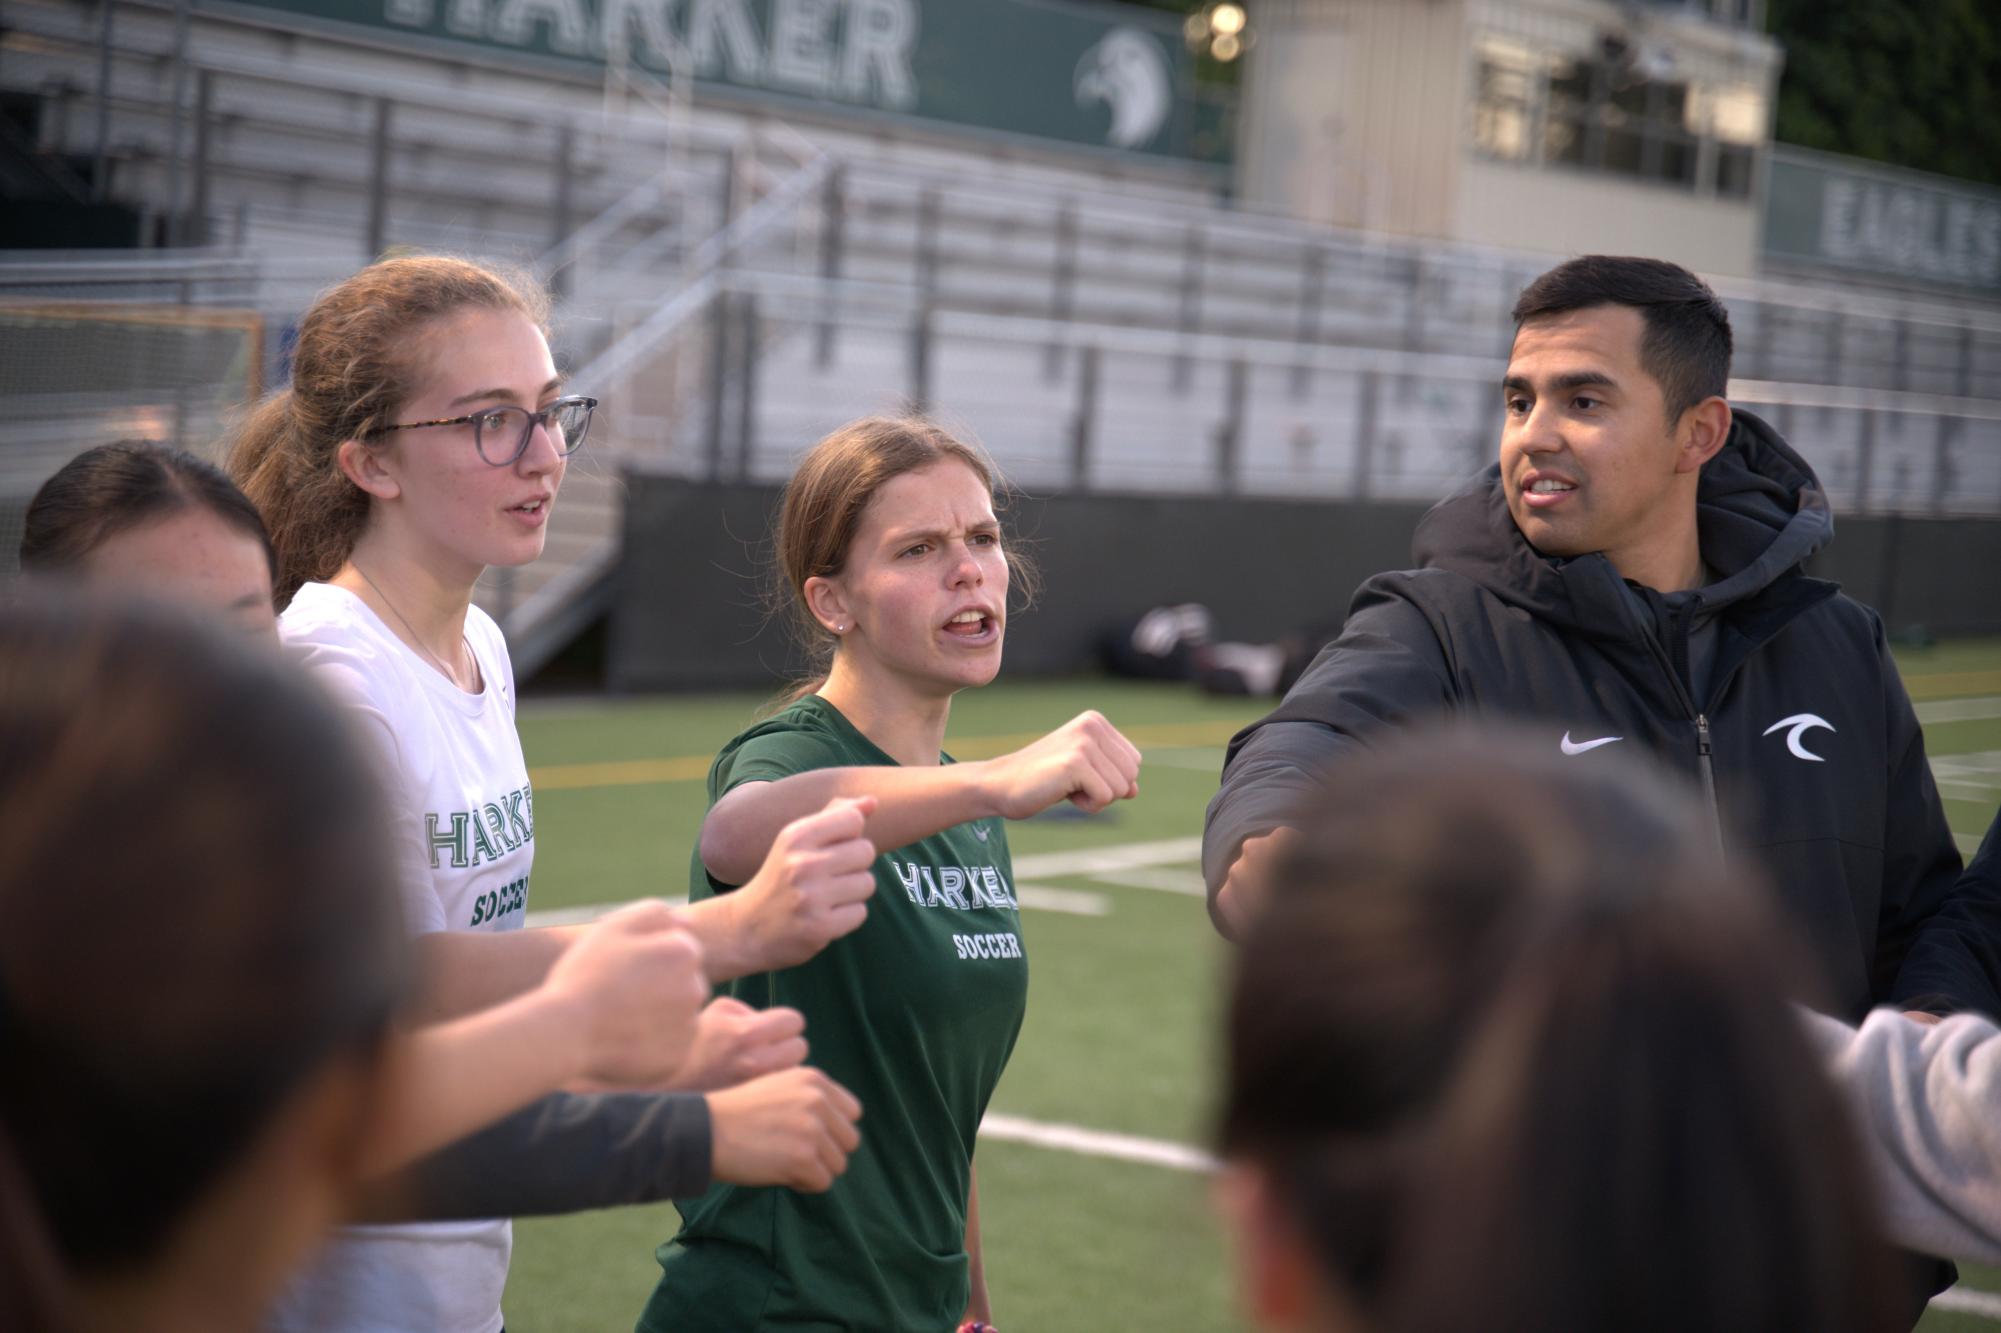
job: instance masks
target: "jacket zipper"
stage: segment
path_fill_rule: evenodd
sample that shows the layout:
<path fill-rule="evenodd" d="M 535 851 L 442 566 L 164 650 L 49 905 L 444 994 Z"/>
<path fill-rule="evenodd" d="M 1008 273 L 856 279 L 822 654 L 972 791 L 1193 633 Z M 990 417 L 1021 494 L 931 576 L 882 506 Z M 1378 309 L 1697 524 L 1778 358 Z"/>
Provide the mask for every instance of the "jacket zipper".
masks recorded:
<path fill-rule="evenodd" d="M 1711 830 L 1718 853 L 1722 854 L 1724 849 L 1719 808 L 1713 774 L 1710 730 L 1706 714 L 1698 713 L 1695 719 L 1699 765 L 1702 786 L 1710 817 Z"/>
<path fill-rule="evenodd" d="M 1656 634 L 1649 629 L 1642 634 L 1679 701 L 1693 720 L 1696 732 L 1698 767 L 1713 839 L 1720 855 L 1724 849 L 1720 809 L 1716 792 L 1712 759 L 1711 733 L 1705 712 L 1699 711 L 1674 666 L 1672 659 Z"/>

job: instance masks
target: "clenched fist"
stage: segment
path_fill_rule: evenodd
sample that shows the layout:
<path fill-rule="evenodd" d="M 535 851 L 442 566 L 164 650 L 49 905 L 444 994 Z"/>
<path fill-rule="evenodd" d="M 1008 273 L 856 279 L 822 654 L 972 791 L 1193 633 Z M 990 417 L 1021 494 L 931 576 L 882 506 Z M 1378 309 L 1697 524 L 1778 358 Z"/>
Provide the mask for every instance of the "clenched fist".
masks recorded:
<path fill-rule="evenodd" d="M 806 962 L 830 942 L 860 928 L 867 915 L 867 901 L 876 887 L 871 869 L 877 851 L 864 835 L 866 819 L 876 806 L 875 797 L 837 798 L 819 812 L 794 821 L 781 830 L 756 875 L 732 895 L 742 945 L 761 970 L 773 970 Z"/>
<path fill-rule="evenodd" d="M 692 1050 L 670 1083 L 673 1090 L 708 1091 L 731 1087 L 755 1078 L 799 1065 L 807 1057 L 804 1016 L 794 1009 L 782 1007 L 759 1010 L 729 996 L 719 996 L 702 1010 Z"/>
<path fill-rule="evenodd" d="M 808 1192 L 825 1192 L 845 1169 L 848 1157 L 861 1142 L 855 1123 L 863 1111 L 859 1102 L 845 1089 L 817 1069 L 800 1068 L 762 1077 L 736 1088 L 709 1094 L 715 1179 L 738 1185 L 776 1185 Z"/>
<path fill-rule="evenodd" d="M 698 1016 L 709 994 L 702 947 L 692 934 L 680 928 L 673 910 L 658 902 L 642 902 L 612 913 L 583 931 L 555 962 L 542 986 L 549 995 L 567 1000 L 577 1010 L 582 1077 L 610 1087 L 651 1087 L 667 1082 L 686 1059 L 697 1033 Z"/>
<path fill-rule="evenodd" d="M 1088 711 L 1020 750 L 980 763 L 980 779 L 994 808 L 1006 819 L 1024 819 L 1066 799 L 1086 813 L 1097 813 L 1119 800 L 1137 797 L 1141 754 L 1111 723 L 1096 711 Z"/>

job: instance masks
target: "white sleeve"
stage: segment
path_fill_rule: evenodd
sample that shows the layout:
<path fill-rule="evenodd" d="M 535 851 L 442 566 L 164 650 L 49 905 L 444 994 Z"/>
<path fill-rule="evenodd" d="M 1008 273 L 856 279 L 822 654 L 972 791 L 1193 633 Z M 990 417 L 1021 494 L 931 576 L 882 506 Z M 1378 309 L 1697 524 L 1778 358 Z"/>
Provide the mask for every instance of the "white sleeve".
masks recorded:
<path fill-rule="evenodd" d="M 391 858 L 397 873 L 397 891 L 404 905 L 407 924 L 413 935 L 446 930 L 447 926 L 443 905 L 433 884 L 427 842 L 418 815 L 425 803 L 415 794 L 395 728 L 379 696 L 380 686 L 360 655 L 320 642 L 292 642 L 291 648 L 316 680 L 334 696 L 378 770 L 383 789 Z"/>
<path fill-rule="evenodd" d="M 1985 1017 L 1970 1013 L 1951 1016 L 1936 1025 L 1921 1025 L 1890 1009 L 1877 1009 L 1857 1030 L 1824 1015 L 1806 1014 L 1808 1030 L 1852 1104 L 1873 1163 L 1888 1232 L 1900 1244 L 1927 1253 L 1982 1262 L 2001 1262 L 2001 1029 Z"/>

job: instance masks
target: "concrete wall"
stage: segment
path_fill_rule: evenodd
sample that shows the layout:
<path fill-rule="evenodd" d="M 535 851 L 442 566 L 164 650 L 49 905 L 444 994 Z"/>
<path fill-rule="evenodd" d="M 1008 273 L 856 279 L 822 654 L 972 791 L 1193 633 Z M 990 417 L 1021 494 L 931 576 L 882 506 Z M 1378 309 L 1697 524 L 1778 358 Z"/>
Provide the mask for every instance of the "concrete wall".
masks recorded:
<path fill-rule="evenodd" d="M 1339 620 L 1357 584 L 1375 571 L 1408 565 L 1410 533 L 1425 505 L 1093 495 L 1021 501 L 1005 518 L 1041 571 L 1045 590 L 1034 609 L 1016 613 L 1009 626 L 1005 669 L 1011 674 L 1063 674 L 1094 669 L 1099 636 L 1156 604 L 1196 600 L 1211 607 L 1223 638 L 1262 642 L 1311 622 Z M 608 683 L 615 691 L 772 685 L 799 668 L 780 621 L 766 617 L 762 600 L 770 570 L 768 535 L 778 493 L 774 486 L 697 484 L 665 477 L 632 476 L 626 513 L 626 542 L 610 624 Z"/>
<path fill-rule="evenodd" d="M 1452 235 L 1456 239 L 1556 255 L 1611 252 L 1664 258 L 1704 273 L 1749 276 L 1758 270 L 1760 213 L 1756 202 L 1702 196 L 1676 186 L 1635 181 L 1555 167 L 1537 168 L 1485 161 L 1469 154 L 1461 166 Z"/>
<path fill-rule="evenodd" d="M 1877 609 L 1893 636 L 1919 631 L 1938 637 L 2001 634 L 2001 582 L 1987 573 L 2001 566 L 2001 524 L 1991 519 L 1955 518 L 1842 518 L 1837 515 L 1835 542 L 1808 567 L 1814 575 L 1839 581 L 1849 595 Z"/>
<path fill-rule="evenodd" d="M 1241 114 L 1239 187 L 1245 204 L 1331 225 L 1433 237 L 1451 236 L 1455 179 L 1461 157 L 1468 90 L 1464 5 L 1457 2 L 1409 3 L 1405 0 L 1267 0 L 1251 13 L 1262 39 L 1249 56 Z"/>
<path fill-rule="evenodd" d="M 1194 600 L 1210 606 L 1222 638 L 1263 642 L 1306 625 L 1339 620 L 1357 584 L 1374 572 L 1408 566 L 1410 537 L 1423 504 L 1093 495 L 1022 501 L 1007 518 L 1043 572 L 1045 590 L 1038 605 L 1009 624 L 1005 670 L 1013 676 L 1091 671 L 1099 637 L 1153 605 Z M 773 686 L 800 668 L 779 621 L 765 617 L 762 598 L 770 561 L 767 536 L 778 489 L 759 485 L 716 486 L 661 477 L 633 476 L 627 510 L 626 546 L 610 626 L 608 684 L 617 691 Z M 2001 525 L 1988 519 L 1839 519 L 1837 541 L 1811 570 L 1882 610 L 1893 633 L 1917 626 L 1938 635 L 2001 634 L 2001 580 L 1966 577 L 1965 571 L 2001 567 Z"/>

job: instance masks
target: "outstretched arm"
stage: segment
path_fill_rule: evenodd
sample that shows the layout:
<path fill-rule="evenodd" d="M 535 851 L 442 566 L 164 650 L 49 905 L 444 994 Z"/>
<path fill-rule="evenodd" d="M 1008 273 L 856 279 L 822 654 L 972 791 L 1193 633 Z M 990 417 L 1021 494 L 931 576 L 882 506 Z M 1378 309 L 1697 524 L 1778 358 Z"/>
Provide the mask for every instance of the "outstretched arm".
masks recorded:
<path fill-rule="evenodd" d="M 1378 730 L 1449 709 L 1455 700 L 1449 668 L 1430 624 L 1412 603 L 1371 581 L 1359 594 L 1341 635 L 1321 652 L 1276 710 L 1232 739 L 1220 789 L 1206 811 L 1202 858 L 1212 919 L 1223 934 L 1234 939 L 1260 891 L 1262 874 L 1281 842 L 1267 836 L 1288 826 L 1328 765 L 1353 751 Z"/>
<path fill-rule="evenodd" d="M 702 863 L 718 882 L 741 885 L 760 868 L 783 827 L 839 798 L 873 796 L 876 803 L 865 825 L 865 836 L 880 851 L 892 850 L 967 821 L 992 817 L 1023 818 L 1066 800 L 1091 813 L 1137 795 L 1140 754 L 1102 715 L 1090 710 L 1030 745 L 991 760 L 925 767 L 855 766 L 811 769 L 775 780 L 744 782 L 718 800 L 704 821 L 700 847 Z"/>
<path fill-rule="evenodd" d="M 1985 1262 L 2001 1262 L 2001 1106 L 2001 1031 L 1980 1015 L 1960 1014 L 1933 1025 L 1914 1024 L 1891 1010 L 1878 1009 L 1856 1030 L 1830 1017 L 1801 1010 L 1809 1033 L 1854 1106 L 1878 1184 L 1886 1225 L 1893 1239 L 1924 1253 Z"/>
<path fill-rule="evenodd" d="M 664 1084 L 685 1061 L 697 1034 L 699 1012 L 708 992 L 699 946 L 664 905 L 649 902 L 622 910 L 588 928 L 533 991 L 469 1017 L 420 1029 L 394 1038 L 390 1057 L 400 1066 L 382 1120 L 384 1131 L 371 1140 L 363 1167 L 371 1175 L 393 1171 L 575 1080 L 587 1079 L 618 1088 Z"/>
<path fill-rule="evenodd" d="M 503 931 L 433 930 L 414 937 L 420 984 L 409 1015 L 414 1023 L 434 1023 L 474 1014 L 526 994 L 543 983 L 554 964 L 581 934 L 582 926 L 563 926 Z"/>
<path fill-rule="evenodd" d="M 847 1091 L 817 1070 L 793 1067 L 711 1094 L 553 1094 L 365 1189 L 353 1220 L 361 1222 L 440 1221 L 557 1214 L 694 1196 L 714 1182 L 815 1191 L 829 1188 L 860 1141 L 854 1124 L 862 1108 Z"/>

